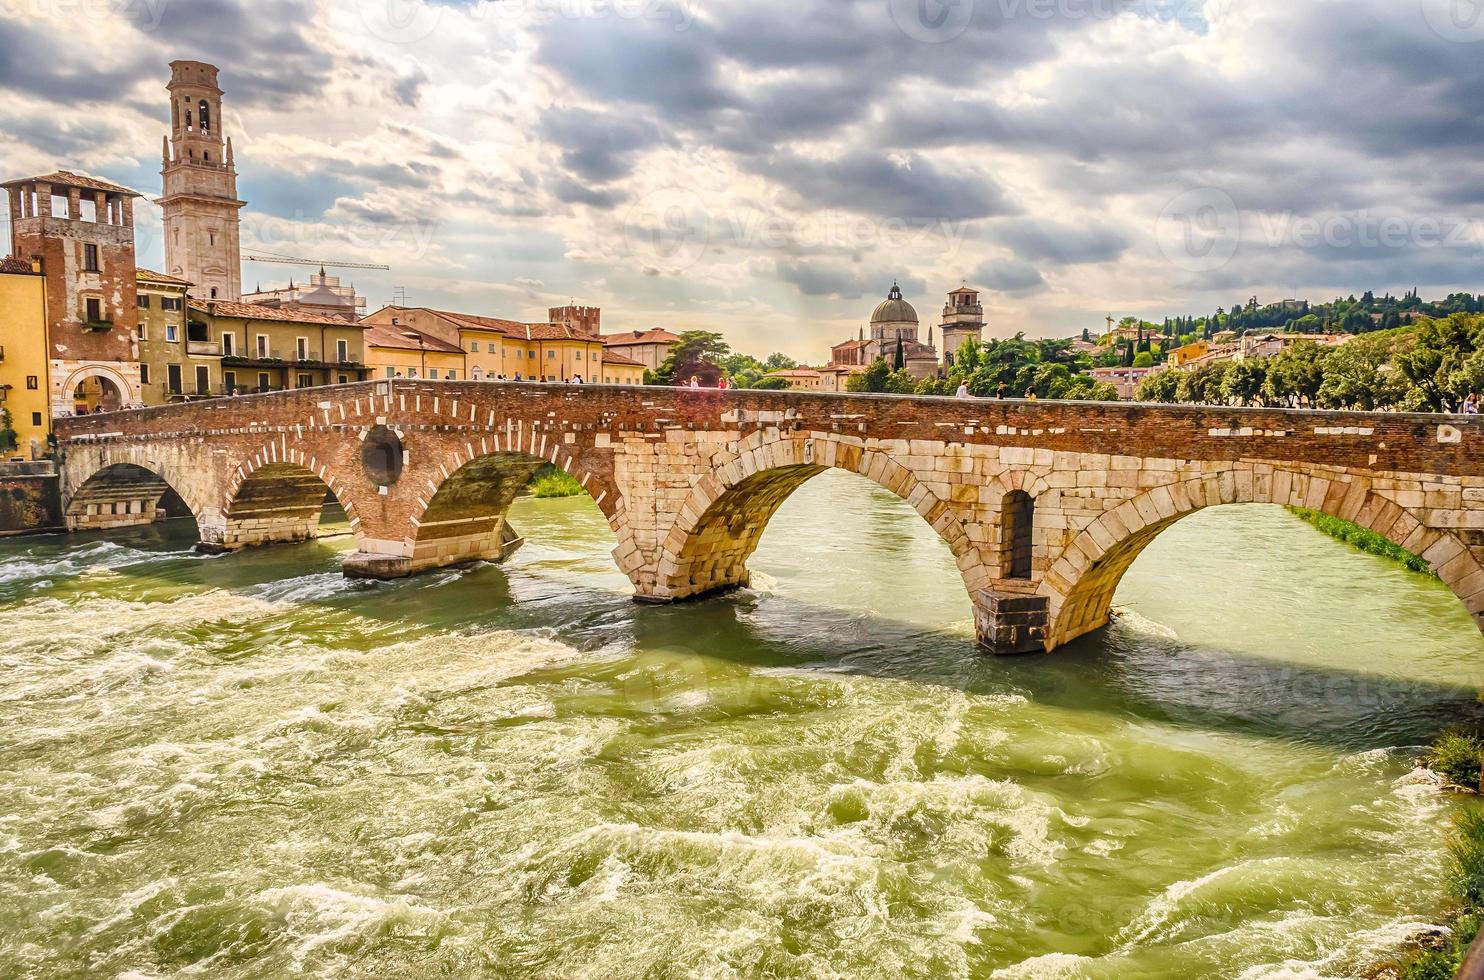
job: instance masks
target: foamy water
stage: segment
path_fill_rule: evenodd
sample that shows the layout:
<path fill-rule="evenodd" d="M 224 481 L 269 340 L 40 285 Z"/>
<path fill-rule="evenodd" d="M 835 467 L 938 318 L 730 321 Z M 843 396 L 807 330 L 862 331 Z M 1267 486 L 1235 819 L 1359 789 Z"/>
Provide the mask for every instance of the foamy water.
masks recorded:
<path fill-rule="evenodd" d="M 1132 571 L 1118 599 L 1127 612 L 1108 634 L 1040 659 L 990 660 L 973 651 L 970 611 L 945 548 L 902 504 L 844 476 L 819 479 L 786 505 L 755 559 L 754 590 L 714 602 L 661 609 L 632 605 L 603 520 L 589 501 L 521 501 L 513 522 L 532 543 L 505 569 L 482 565 L 392 584 L 350 584 L 337 573 L 346 539 L 200 560 L 181 526 L 110 538 L 0 542 L 0 908 L 0 974 L 22 976 L 890 976 L 1307 978 L 1359 976 L 1403 947 L 1442 911 L 1443 826 L 1455 801 L 1412 763 L 1418 745 L 1470 707 L 1484 643 L 1445 589 L 1327 540 L 1276 509 L 1214 511 L 1174 527 Z"/>

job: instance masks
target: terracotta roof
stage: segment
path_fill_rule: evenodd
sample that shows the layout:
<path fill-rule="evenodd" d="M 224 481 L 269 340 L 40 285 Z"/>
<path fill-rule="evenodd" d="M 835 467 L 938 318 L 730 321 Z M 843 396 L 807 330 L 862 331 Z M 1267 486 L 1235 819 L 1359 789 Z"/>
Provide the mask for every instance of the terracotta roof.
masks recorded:
<path fill-rule="evenodd" d="M 509 333 L 518 331 L 525 325 L 518 321 L 432 309 L 427 311 L 458 322 L 470 328 L 487 330 L 503 333 Z"/>
<path fill-rule="evenodd" d="M 847 349 L 851 350 L 863 347 L 872 341 L 859 340 L 852 340 L 839 344 L 833 345 L 831 350 L 838 350 Z"/>
<path fill-rule="evenodd" d="M 189 287 L 194 284 L 186 280 L 166 275 L 146 268 L 141 267 L 136 269 L 136 281 L 162 285 Z"/>
<path fill-rule="evenodd" d="M 645 366 L 642 362 L 607 351 L 605 351 L 602 358 L 602 363 L 643 367 Z"/>
<path fill-rule="evenodd" d="M 599 339 L 566 324 L 552 323 L 530 323 L 516 325 L 516 329 L 507 331 L 519 339 L 548 341 L 553 340 L 575 340 L 599 343 Z"/>
<path fill-rule="evenodd" d="M 681 338 L 677 335 L 661 328 L 652 328 L 644 331 L 636 330 L 602 335 L 601 340 L 606 345 L 618 345 L 652 343 L 678 343 Z"/>
<path fill-rule="evenodd" d="M 143 195 L 128 188 L 91 177 L 67 171 L 58 171 L 47 175 L 18 179 L 6 182 L 0 186 L 7 187 L 33 183 L 48 183 L 54 186 L 76 187 L 138 197 Z"/>
<path fill-rule="evenodd" d="M 0 274 L 34 274 L 31 263 L 11 256 L 5 256 L 0 262 Z"/>
<path fill-rule="evenodd" d="M 463 349 L 426 333 L 405 327 L 382 324 L 369 324 L 364 335 L 366 346 L 371 347 L 418 351 L 430 351 L 448 353 L 463 353 Z M 408 337 L 409 332 L 417 337 Z M 423 341 L 420 345 L 417 336 Z"/>
<path fill-rule="evenodd" d="M 818 377 L 821 372 L 812 368 L 803 367 L 805 368 L 785 369 L 770 372 L 764 376 L 768 377 Z"/>
<path fill-rule="evenodd" d="M 222 301 L 207 302 L 193 299 L 188 303 L 191 310 L 212 315 L 266 321 L 285 322 L 346 327 L 358 327 L 364 329 L 371 325 L 338 317 L 297 310 L 289 310 L 260 305 Z"/>

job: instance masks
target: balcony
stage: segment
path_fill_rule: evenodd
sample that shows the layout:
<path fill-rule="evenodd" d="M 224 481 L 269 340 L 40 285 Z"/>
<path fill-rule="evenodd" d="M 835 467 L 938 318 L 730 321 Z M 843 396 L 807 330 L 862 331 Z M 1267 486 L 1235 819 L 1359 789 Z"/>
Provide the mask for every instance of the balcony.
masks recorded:
<path fill-rule="evenodd" d="M 86 320 L 81 325 L 83 330 L 94 332 L 104 332 L 111 331 L 114 325 L 111 320 Z"/>
<path fill-rule="evenodd" d="M 222 356 L 221 346 L 219 342 L 189 340 L 186 345 L 188 355 L 199 356 Z"/>

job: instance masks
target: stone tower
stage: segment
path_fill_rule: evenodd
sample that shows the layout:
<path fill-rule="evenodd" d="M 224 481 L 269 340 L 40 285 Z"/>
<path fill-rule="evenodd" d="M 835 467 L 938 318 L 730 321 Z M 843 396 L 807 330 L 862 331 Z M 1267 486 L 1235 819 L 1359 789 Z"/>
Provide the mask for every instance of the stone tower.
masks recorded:
<path fill-rule="evenodd" d="M 53 417 L 142 402 L 136 330 L 137 313 L 133 202 L 140 195 L 127 188 L 84 175 L 61 170 L 51 174 L 7 182 L 13 254 L 24 261 L 39 260 L 44 277 L 47 313 L 46 342 L 49 400 Z"/>
<path fill-rule="evenodd" d="M 981 340 L 984 327 L 984 315 L 978 292 L 964 285 L 950 292 L 943 309 L 941 329 L 943 344 L 943 363 L 945 368 L 951 368 L 957 351 L 966 339 Z"/>
<path fill-rule="evenodd" d="M 165 142 L 162 166 L 163 195 L 157 202 L 163 209 L 167 273 L 194 283 L 192 294 L 197 299 L 238 301 L 241 297 L 240 210 L 246 203 L 237 199 L 236 177 L 231 140 L 222 137 L 221 90 L 217 84 L 218 68 L 201 62 L 172 61 L 172 78 L 167 88 L 171 98 L 171 133 Z"/>

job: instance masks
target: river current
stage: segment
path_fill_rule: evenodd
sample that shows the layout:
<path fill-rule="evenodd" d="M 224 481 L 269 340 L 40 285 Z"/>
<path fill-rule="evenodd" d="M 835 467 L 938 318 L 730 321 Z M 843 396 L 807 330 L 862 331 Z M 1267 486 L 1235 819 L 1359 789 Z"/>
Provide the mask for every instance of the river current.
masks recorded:
<path fill-rule="evenodd" d="M 1147 550 L 1121 584 L 1117 625 L 1049 656 L 995 660 L 975 652 L 970 606 L 946 548 L 906 505 L 852 475 L 828 473 L 807 484 L 777 515 L 753 560 L 753 589 L 675 608 L 637 606 L 610 556 L 611 530 L 588 498 L 518 502 L 511 519 L 529 542 L 505 567 L 480 565 L 388 584 L 348 583 L 337 570 L 348 536 L 211 558 L 192 553 L 189 521 L 111 535 L 0 541 L 0 977 L 272 976 L 1278 978 L 1362 976 L 1444 912 L 1445 825 L 1455 802 L 1412 762 L 1441 726 L 1472 714 L 1484 677 L 1484 641 L 1447 587 L 1331 540 L 1274 506 L 1219 507 L 1177 523 Z"/>

